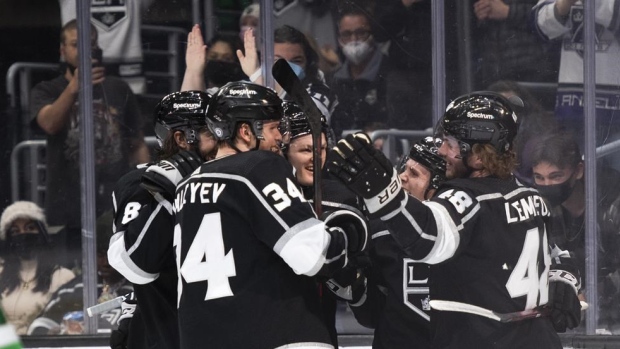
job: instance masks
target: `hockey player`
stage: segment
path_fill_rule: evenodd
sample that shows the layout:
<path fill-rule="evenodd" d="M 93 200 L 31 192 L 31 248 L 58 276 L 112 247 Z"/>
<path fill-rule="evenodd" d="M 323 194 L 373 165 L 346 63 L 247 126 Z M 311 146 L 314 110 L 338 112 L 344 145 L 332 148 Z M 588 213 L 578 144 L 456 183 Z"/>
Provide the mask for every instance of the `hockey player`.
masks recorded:
<path fill-rule="evenodd" d="M 357 216 L 344 211 L 328 221 L 331 227 L 320 221 L 298 188 L 291 166 L 280 154 L 281 133 L 278 128 L 282 118 L 282 102 L 272 89 L 245 82 L 233 82 L 225 85 L 212 97 L 207 118 L 212 132 L 218 140 L 218 152 L 215 160 L 209 161 L 178 185 L 174 208 L 176 212 L 175 245 L 182 286 L 180 290 L 179 319 L 182 348 L 199 348 L 207 344 L 215 348 L 332 348 L 327 327 L 322 319 L 314 275 L 328 275 L 344 266 L 349 252 L 355 253 L 365 248 L 366 234 L 363 223 Z"/>
<path fill-rule="evenodd" d="M 283 136 L 290 138 L 290 144 L 284 144 L 283 153 L 295 171 L 295 177 L 301 186 L 304 197 L 310 202 L 314 202 L 314 180 L 313 143 L 311 127 L 307 117 L 296 103 L 284 102 L 284 114 L 291 131 Z M 324 216 L 328 216 L 333 212 L 340 210 L 347 210 L 356 215 L 367 224 L 366 219 L 363 215 L 361 198 L 336 179 L 331 177 L 328 173 L 323 173 L 321 181 L 322 197 L 321 207 Z M 342 277 L 327 281 L 327 288 L 319 279 L 318 290 L 321 297 L 321 304 L 324 314 L 325 321 L 328 326 L 334 347 L 338 347 L 336 324 L 337 296 L 348 301 L 353 301 L 353 295 L 348 293 L 351 289 L 339 289 L 348 285 L 333 284 Z M 326 118 L 321 116 L 321 149 L 322 171 L 326 156 L 326 149 L 332 138 L 332 132 L 326 122 Z M 361 294 L 356 296 L 360 298 L 363 294 L 363 289 Z M 335 293 L 325 291 L 332 289 Z M 356 272 L 354 267 L 351 272 Z"/>
<path fill-rule="evenodd" d="M 371 237 L 368 250 L 372 267 L 363 271 L 367 276 L 367 298 L 361 302 L 349 304 L 358 322 L 367 327 L 374 328 L 373 348 L 411 348 L 412 343 L 416 343 L 416 348 L 430 348 L 430 313 L 428 276 L 429 278 L 429 265 L 422 263 L 417 263 L 407 257 L 390 234 L 382 221 L 375 219 L 370 224 Z M 445 180 L 446 161 L 437 155 L 437 150 L 434 137 L 427 137 L 414 144 L 399 166 L 398 170 L 403 189 L 410 195 L 421 201 L 430 199 Z"/>
<path fill-rule="evenodd" d="M 354 134 L 339 142 L 328 161 L 328 169 L 364 198 L 370 216 L 385 221 L 390 233 L 399 244 L 406 255 L 415 261 L 430 264 L 430 295 L 432 300 L 447 300 L 475 305 L 501 313 L 514 312 L 545 306 L 549 308 L 550 316 L 505 323 L 477 315 L 455 311 L 433 311 L 431 317 L 433 348 L 563 348 L 555 329 L 574 328 L 580 321 L 580 307 L 578 298 L 579 278 L 567 271 L 550 270 L 551 259 L 546 229 L 549 212 L 544 202 L 535 189 L 522 186 L 511 174 L 516 162 L 511 146 L 518 129 L 518 123 L 510 102 L 500 95 L 488 92 L 475 92 L 458 98 L 450 104 L 438 126 L 438 134 L 444 139 L 438 153 L 447 161 L 446 175 L 449 179 L 429 201 L 421 202 L 405 194 L 394 169 L 383 154 L 374 149 L 364 134 Z"/>
<path fill-rule="evenodd" d="M 128 347 L 132 349 L 132 344 L 143 342 L 146 347 L 169 348 L 179 348 L 177 316 L 177 285 L 178 281 L 172 245 L 174 221 L 172 207 L 172 200 L 177 182 L 187 176 L 203 162 L 213 156 L 216 142 L 206 126 L 205 116 L 210 97 L 207 93 L 196 91 L 186 91 L 169 94 L 155 107 L 155 133 L 161 148 L 159 161 L 131 172 L 120 179 L 113 194 L 114 208 L 114 231 L 108 251 L 109 264 L 134 284 L 138 307 L 146 333 L 136 333 L 129 331 Z M 119 325 L 119 332 L 114 332 L 111 339 L 113 346 L 126 341 L 127 330 Z M 124 306 L 124 313 L 133 308 Z"/>

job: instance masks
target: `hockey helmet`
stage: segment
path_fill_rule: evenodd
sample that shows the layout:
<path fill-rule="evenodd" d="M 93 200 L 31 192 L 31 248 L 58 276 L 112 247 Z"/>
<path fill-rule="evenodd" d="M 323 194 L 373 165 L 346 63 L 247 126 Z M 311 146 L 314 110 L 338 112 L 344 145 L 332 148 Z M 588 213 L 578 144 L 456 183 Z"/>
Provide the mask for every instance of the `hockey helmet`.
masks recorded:
<path fill-rule="evenodd" d="M 297 104 L 289 101 L 283 102 L 284 118 L 285 121 L 281 125 L 280 131 L 283 136 L 286 145 L 291 141 L 299 137 L 312 134 L 312 130 L 307 116 Z M 321 114 L 321 132 L 325 134 L 328 146 L 332 143 L 334 138 L 328 125 L 325 116 Z M 286 147 L 282 149 L 286 152 Z"/>
<path fill-rule="evenodd" d="M 197 141 L 199 129 L 206 127 L 205 117 L 211 97 L 209 94 L 201 91 L 183 91 L 169 94 L 162 99 L 157 105 L 154 112 L 154 128 L 157 140 L 161 146 L 171 130 L 180 130 L 185 132 L 187 143 L 191 144 Z"/>
<path fill-rule="evenodd" d="M 208 126 L 215 137 L 219 140 L 224 140 L 231 139 L 239 122 L 247 122 L 251 127 L 256 137 L 260 140 L 264 139 L 262 134 L 263 122 L 270 120 L 282 120 L 283 116 L 282 100 L 277 95 L 275 91 L 267 87 L 243 81 L 238 81 L 234 82 L 230 82 L 221 87 L 211 100 L 206 118 Z"/>
<path fill-rule="evenodd" d="M 436 133 L 436 137 L 452 136 L 459 141 L 461 156 L 466 157 L 475 143 L 486 144 L 491 144 L 500 155 L 511 149 L 513 141 L 517 134 L 519 126 L 517 117 L 513 110 L 513 105 L 517 105 L 517 101 L 510 101 L 498 93 L 487 91 L 478 91 L 457 98 L 449 104 L 442 118 L 439 122 Z"/>
<path fill-rule="evenodd" d="M 404 157 L 399 167 L 399 173 L 404 172 L 407 160 L 410 159 L 414 160 L 428 169 L 431 174 L 431 180 L 429 186 L 432 188 L 437 189 L 442 182 L 446 181 L 446 161 L 438 155 L 436 145 L 438 141 L 433 137 L 426 137 L 414 144 L 411 148 L 408 156 Z"/>

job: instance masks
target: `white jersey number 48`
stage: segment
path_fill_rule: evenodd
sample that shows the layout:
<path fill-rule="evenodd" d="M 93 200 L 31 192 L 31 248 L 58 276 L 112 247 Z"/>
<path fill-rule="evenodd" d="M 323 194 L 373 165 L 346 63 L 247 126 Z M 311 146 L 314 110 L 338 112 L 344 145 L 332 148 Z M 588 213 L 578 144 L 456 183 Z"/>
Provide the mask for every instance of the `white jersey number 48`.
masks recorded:
<path fill-rule="evenodd" d="M 532 309 L 538 305 L 546 304 L 548 300 L 548 276 L 551 260 L 548 247 L 547 233 L 543 229 L 542 245 L 544 260 L 544 270 L 539 279 L 539 264 L 538 257 L 540 248 L 539 229 L 535 228 L 527 231 L 522 252 L 506 284 L 506 288 L 512 298 L 526 296 L 526 309 Z"/>
<path fill-rule="evenodd" d="M 237 276 L 232 248 L 227 254 L 225 250 L 221 226 L 220 213 L 211 213 L 204 216 L 197 232 L 193 240 L 183 263 L 179 268 L 181 276 L 189 283 L 204 281 L 209 281 L 205 300 L 215 299 L 234 295 L 230 286 L 229 277 Z M 180 265 L 180 240 L 181 230 L 179 224 L 175 228 L 175 246 L 177 258 L 177 265 Z"/>

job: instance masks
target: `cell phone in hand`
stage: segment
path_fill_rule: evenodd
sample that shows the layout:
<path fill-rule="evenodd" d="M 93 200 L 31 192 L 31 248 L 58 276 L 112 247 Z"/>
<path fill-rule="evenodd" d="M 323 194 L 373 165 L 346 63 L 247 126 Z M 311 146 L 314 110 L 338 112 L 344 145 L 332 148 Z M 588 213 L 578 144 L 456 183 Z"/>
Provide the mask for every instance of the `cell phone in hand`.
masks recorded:
<path fill-rule="evenodd" d="M 97 61 L 93 63 L 93 67 L 101 66 L 103 65 L 102 60 L 103 62 L 102 53 L 102 49 L 98 47 L 92 48 L 91 57 L 93 59 Z"/>

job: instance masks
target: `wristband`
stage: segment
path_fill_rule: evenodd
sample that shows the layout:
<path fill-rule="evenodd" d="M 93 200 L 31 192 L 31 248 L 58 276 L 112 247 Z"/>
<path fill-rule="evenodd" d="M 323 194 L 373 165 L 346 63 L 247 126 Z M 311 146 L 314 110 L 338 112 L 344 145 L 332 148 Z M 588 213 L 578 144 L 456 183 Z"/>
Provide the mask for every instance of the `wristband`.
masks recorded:
<path fill-rule="evenodd" d="M 262 76 L 262 72 L 261 68 L 259 68 L 251 75 L 250 75 L 249 79 L 251 82 L 255 82 L 258 78 Z"/>

